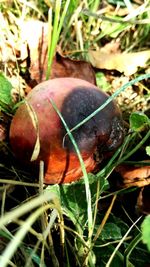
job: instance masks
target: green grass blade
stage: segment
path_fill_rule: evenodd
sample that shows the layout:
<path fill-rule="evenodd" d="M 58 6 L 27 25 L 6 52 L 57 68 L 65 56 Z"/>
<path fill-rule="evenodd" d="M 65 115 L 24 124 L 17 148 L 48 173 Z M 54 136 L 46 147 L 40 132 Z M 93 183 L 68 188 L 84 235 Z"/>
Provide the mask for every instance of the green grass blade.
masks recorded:
<path fill-rule="evenodd" d="M 88 116 L 78 124 L 70 130 L 71 132 L 75 130 L 81 126 L 96 115 L 99 112 L 103 109 L 112 101 L 122 92 L 130 86 L 131 86 L 140 81 L 143 80 L 150 78 L 150 74 L 146 74 L 142 75 L 136 78 L 125 84 L 121 87 L 107 99 L 103 105 L 102 105 L 91 114 Z"/>
<path fill-rule="evenodd" d="M 50 101 L 53 106 L 53 107 L 59 116 L 64 126 L 71 141 L 74 146 L 76 152 L 79 159 L 79 161 L 81 165 L 82 170 L 85 183 L 86 195 L 87 202 L 88 216 L 88 228 L 89 232 L 88 235 L 89 239 L 91 239 L 93 227 L 92 209 L 91 200 L 91 195 L 90 188 L 89 184 L 88 177 L 84 163 L 79 149 L 72 134 L 71 134 L 70 130 L 67 125 L 65 121 L 62 116 L 53 100 L 51 99 Z"/>

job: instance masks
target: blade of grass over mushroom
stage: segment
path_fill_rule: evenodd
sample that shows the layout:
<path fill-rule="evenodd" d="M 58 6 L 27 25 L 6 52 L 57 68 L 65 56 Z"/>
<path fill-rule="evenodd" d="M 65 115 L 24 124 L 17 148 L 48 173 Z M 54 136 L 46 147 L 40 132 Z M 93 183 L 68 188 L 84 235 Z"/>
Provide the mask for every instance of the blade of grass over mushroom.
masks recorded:
<path fill-rule="evenodd" d="M 150 78 L 150 74 L 145 74 L 143 75 L 142 75 L 134 79 L 120 87 L 119 89 L 108 98 L 108 100 L 106 100 L 104 104 L 103 104 L 91 114 L 88 116 L 78 124 L 74 127 L 71 130 L 70 128 L 70 132 L 71 132 L 77 129 L 92 118 L 99 112 L 103 109 L 112 101 L 122 92 L 126 90 L 128 87 L 133 85 L 142 80 L 144 80 Z"/>
<path fill-rule="evenodd" d="M 115 168 L 114 163 L 114 162 L 118 162 L 116 160 L 118 156 L 121 152 L 123 147 L 123 144 L 122 146 L 117 149 L 117 150 L 111 158 L 105 167 L 96 174 L 96 176 L 99 180 L 99 177 L 105 177 L 105 181 L 106 180 L 113 170 Z"/>
<path fill-rule="evenodd" d="M 107 179 L 117 165 L 119 165 L 118 161 L 122 159 L 122 155 L 125 151 L 127 146 L 129 145 L 130 141 L 131 139 L 132 141 L 132 136 L 131 138 L 129 134 L 128 136 L 126 136 L 123 143 L 116 151 L 112 156 L 105 167 L 96 174 L 99 180 L 99 177 L 105 177 L 105 181 Z M 118 155 L 119 157 L 117 161 L 117 159 Z"/>
<path fill-rule="evenodd" d="M 145 114 L 137 113 L 132 113 L 130 117 L 130 127 L 134 132 L 127 136 L 126 140 L 127 142 L 127 147 L 130 143 L 131 142 L 132 144 L 132 141 L 137 134 L 146 126 L 148 130 L 147 132 L 140 142 L 132 149 L 131 149 L 125 153 L 123 157 L 119 159 L 116 165 L 118 165 L 125 161 L 130 157 L 139 149 L 143 146 L 146 141 L 150 138 L 150 120 Z"/>
<path fill-rule="evenodd" d="M 32 155 L 30 160 L 32 161 L 36 160 L 39 154 L 40 150 L 40 146 L 39 131 L 39 126 L 37 117 L 35 112 L 31 105 L 26 101 L 25 102 L 25 103 L 27 107 L 27 109 L 32 121 L 32 123 L 36 131 L 36 135 L 37 135 L 36 141 Z"/>
<path fill-rule="evenodd" d="M 85 183 L 86 197 L 87 203 L 88 221 L 88 227 L 89 233 L 88 231 L 89 242 L 90 240 L 92 235 L 93 225 L 92 211 L 91 198 L 90 186 L 89 185 L 88 177 L 84 163 L 84 162 L 82 158 L 81 154 L 73 136 L 70 131 L 70 130 L 67 125 L 61 114 L 56 105 L 52 99 L 50 99 L 50 102 L 55 110 L 59 116 L 65 128 L 72 143 L 73 144 L 81 165 L 82 170 Z"/>

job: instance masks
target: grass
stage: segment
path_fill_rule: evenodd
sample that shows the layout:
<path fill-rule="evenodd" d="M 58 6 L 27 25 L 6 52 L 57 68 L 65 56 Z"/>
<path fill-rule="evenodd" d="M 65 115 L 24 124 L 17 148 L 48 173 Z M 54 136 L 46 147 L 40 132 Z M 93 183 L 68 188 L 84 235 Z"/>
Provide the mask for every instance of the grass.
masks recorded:
<path fill-rule="evenodd" d="M 146 246 L 142 243 L 141 224 L 144 217 L 135 213 L 135 204 L 131 205 L 135 194 L 138 195 L 139 188 L 125 188 L 111 187 L 112 179 L 116 179 L 114 171 L 115 167 L 128 161 L 133 164 L 132 157 L 138 157 L 139 153 L 146 149 L 150 135 L 149 125 L 141 131 L 133 129 L 130 124 L 123 144 L 108 161 L 104 163 L 96 174 L 87 174 L 81 154 L 72 134 L 72 132 L 93 117 L 121 93 L 129 87 L 139 85 L 145 88 L 141 96 L 148 99 L 149 95 L 148 85 L 150 74 L 141 75 L 140 71 L 131 77 L 130 81 L 119 88 L 109 99 L 92 114 L 73 128 L 69 129 L 56 105 L 52 102 L 54 108 L 60 117 L 74 146 L 80 162 L 84 179 L 68 185 L 61 185 L 43 186 L 44 167 L 41 161 L 39 168 L 39 182 L 36 183 L 30 172 L 21 168 L 11 154 L 9 143 L 5 143 L 0 152 L 2 156 L 0 161 L 1 187 L 1 214 L 0 223 L 1 251 L 0 266 L 40 266 L 45 267 L 50 265 L 55 267 L 60 266 L 87 266 L 91 267 L 98 266 L 133 266 L 140 267 L 149 263 L 149 253 Z M 122 22 L 116 22 L 115 7 L 111 14 L 104 9 L 98 20 L 96 12 L 99 8 L 99 1 L 56 1 L 47 7 L 43 1 L 37 1 L 35 5 L 25 1 L 23 5 L 19 0 L 14 2 L 8 9 L 6 2 L 1 8 L 1 13 L 11 17 L 15 16 L 25 18 L 32 16 L 47 20 L 41 13 L 48 14 L 47 18 L 49 26 L 47 80 L 50 76 L 52 62 L 58 45 L 61 46 L 62 51 L 76 58 L 87 58 L 87 52 L 89 48 L 97 48 L 105 42 L 119 38 L 123 50 L 131 52 L 135 49 L 148 48 L 148 42 L 149 26 L 145 19 L 149 19 L 149 1 L 139 7 L 136 13 L 131 12 L 128 20 L 122 24 L 123 19 L 119 18 Z M 9 101 L 2 106 L 1 117 L 3 122 L 3 112 L 14 113 L 9 108 L 12 104 L 6 95 L 5 102 Z M 36 118 L 31 109 L 30 114 L 38 130 Z M 127 7 L 132 6 L 132 2 L 124 1 Z M 4 63 L 4 70 L 9 69 L 8 63 Z M 19 72 L 17 59 L 14 68 Z M 137 41 L 133 43 L 133 36 L 137 36 Z M 135 161 L 141 165 L 143 159 Z M 6 41 L 6 35 L 3 33 L 3 40 Z M 11 31 L 8 23 L 7 32 Z M 9 76 L 6 70 L 4 76 Z M 85 7 L 88 11 L 85 16 Z M 37 157 L 36 150 L 33 156 Z M 109 18 L 103 19 L 102 15 Z M 134 21 L 140 20 L 139 24 Z M 143 254 L 142 259 L 139 251 Z M 37 130 L 37 141 L 39 135 Z M 97 27 L 101 30 L 96 31 Z"/>

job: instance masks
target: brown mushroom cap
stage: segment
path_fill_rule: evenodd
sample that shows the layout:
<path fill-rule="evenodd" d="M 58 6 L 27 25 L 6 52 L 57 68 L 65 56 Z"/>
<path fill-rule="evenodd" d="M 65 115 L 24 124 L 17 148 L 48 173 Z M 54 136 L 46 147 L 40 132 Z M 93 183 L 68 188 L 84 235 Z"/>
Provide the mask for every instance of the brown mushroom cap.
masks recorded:
<path fill-rule="evenodd" d="M 73 145 L 68 136 L 59 116 L 51 104 L 50 99 L 52 99 L 61 113 L 69 128 L 71 129 L 93 112 L 108 99 L 108 95 L 103 92 L 95 86 L 86 81 L 73 78 L 59 78 L 55 79 L 49 80 L 38 85 L 30 92 L 26 98 L 26 101 L 30 107 L 34 110 L 38 122 L 40 146 L 40 151 L 36 163 L 43 159 L 45 166 L 45 183 L 51 184 L 60 183 L 65 183 L 77 180 L 82 176 L 82 172 L 78 158 Z M 83 158 L 88 173 L 95 169 L 96 165 L 93 155 L 98 146 L 102 153 L 114 150 L 122 143 L 123 137 L 123 123 L 121 114 L 115 102 L 113 101 L 91 119 L 80 127 L 72 132 Z M 33 123 L 28 107 L 25 103 L 21 104 L 13 118 L 10 129 L 10 141 L 13 151 L 17 158 L 26 163 L 29 163 L 34 149 L 37 138 L 37 130 Z"/>

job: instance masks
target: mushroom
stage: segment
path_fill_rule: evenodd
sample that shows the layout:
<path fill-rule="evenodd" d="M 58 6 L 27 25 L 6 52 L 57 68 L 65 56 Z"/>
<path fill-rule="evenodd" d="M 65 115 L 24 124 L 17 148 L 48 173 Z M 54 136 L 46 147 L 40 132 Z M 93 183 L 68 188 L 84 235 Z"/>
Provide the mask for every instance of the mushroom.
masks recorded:
<path fill-rule="evenodd" d="M 12 150 L 17 158 L 24 163 L 30 163 L 31 158 L 37 138 L 37 129 L 34 124 L 28 107 L 31 107 L 36 116 L 39 132 L 40 150 L 37 158 L 35 161 L 37 167 L 40 160 L 44 161 L 45 171 L 45 176 L 44 181 L 46 184 L 67 183 L 77 180 L 82 176 L 82 170 L 74 147 L 58 114 L 54 108 L 50 100 L 52 99 L 61 113 L 70 130 L 89 115 L 93 112 L 107 100 L 109 96 L 94 85 L 84 80 L 73 78 L 58 78 L 39 83 L 27 96 L 25 102 L 20 105 L 12 120 L 10 128 L 10 141 Z M 123 122 L 121 113 L 115 102 L 113 101 L 84 124 L 72 132 L 74 138 L 78 146 L 82 156 L 87 172 L 92 172 L 97 166 L 94 154 L 98 149 L 103 156 L 108 152 L 116 150 L 121 144 L 123 140 Z"/>

